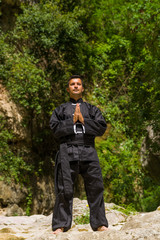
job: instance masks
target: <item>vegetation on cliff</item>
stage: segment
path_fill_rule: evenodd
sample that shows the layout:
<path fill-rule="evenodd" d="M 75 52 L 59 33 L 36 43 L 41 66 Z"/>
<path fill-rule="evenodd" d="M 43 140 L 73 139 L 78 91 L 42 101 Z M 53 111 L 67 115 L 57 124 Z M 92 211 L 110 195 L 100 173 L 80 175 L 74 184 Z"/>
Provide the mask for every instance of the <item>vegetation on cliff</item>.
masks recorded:
<path fill-rule="evenodd" d="M 111 0 L 107 1 L 103 0 L 69 1 L 62 0 L 48 1 L 41 0 L 37 3 L 22 5 L 22 12 L 17 18 L 14 29 L 6 33 L 1 32 L 0 41 L 1 46 L 0 53 L 0 71 L 2 82 L 7 88 L 15 102 L 25 108 L 27 114 L 24 118 L 23 124 L 30 130 L 31 148 L 35 155 L 30 163 L 31 167 L 26 167 L 22 156 L 17 156 L 16 150 L 11 152 L 11 146 L 5 145 L 6 152 L 5 159 L 0 151 L 1 163 L 0 171 L 4 174 L 4 165 L 10 161 L 10 165 L 14 171 L 9 170 L 7 174 L 17 181 L 22 165 L 24 171 L 28 171 L 32 174 L 44 174 L 52 165 L 56 149 L 53 149 L 53 141 L 48 124 L 52 110 L 61 103 L 69 99 L 65 90 L 68 78 L 72 74 L 80 74 L 84 76 L 85 94 L 85 99 L 98 106 L 102 111 L 109 124 L 109 130 L 103 139 L 97 139 L 96 147 L 100 158 L 105 188 L 105 200 L 119 204 L 130 204 L 138 210 L 154 210 L 160 203 L 160 189 L 144 171 L 139 163 L 141 143 L 147 127 L 151 123 L 157 133 L 160 128 L 160 114 L 159 110 L 160 102 L 160 62 L 159 58 L 160 50 L 160 9 L 158 0 L 138 0 L 134 2 L 125 0 L 121 1 Z M 1 133 L 0 144 L 3 149 L 4 139 L 6 144 L 12 137 L 7 129 L 3 125 L 0 129 Z M 8 131 L 4 136 L 4 131 Z M 20 160 L 23 164 L 19 165 Z"/>

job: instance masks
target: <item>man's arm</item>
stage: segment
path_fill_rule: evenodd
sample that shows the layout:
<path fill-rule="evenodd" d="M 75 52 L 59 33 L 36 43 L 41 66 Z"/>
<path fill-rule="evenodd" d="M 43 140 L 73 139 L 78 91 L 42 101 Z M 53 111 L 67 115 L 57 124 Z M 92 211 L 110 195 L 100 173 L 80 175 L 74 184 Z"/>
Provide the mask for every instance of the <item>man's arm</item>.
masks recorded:
<path fill-rule="evenodd" d="M 105 120 L 103 116 L 102 115 L 101 111 L 96 107 L 91 105 L 92 111 L 91 110 L 92 114 L 92 118 L 84 118 L 85 134 L 96 136 L 102 136 L 104 133 L 107 127 L 106 121 Z"/>
<path fill-rule="evenodd" d="M 63 120 L 62 118 L 61 120 L 60 111 L 61 113 L 60 108 L 61 107 L 57 108 L 53 111 L 50 121 L 50 128 L 51 128 L 53 133 L 56 138 L 59 138 L 64 137 L 68 135 L 74 134 L 73 124 L 73 120 L 72 118 Z"/>

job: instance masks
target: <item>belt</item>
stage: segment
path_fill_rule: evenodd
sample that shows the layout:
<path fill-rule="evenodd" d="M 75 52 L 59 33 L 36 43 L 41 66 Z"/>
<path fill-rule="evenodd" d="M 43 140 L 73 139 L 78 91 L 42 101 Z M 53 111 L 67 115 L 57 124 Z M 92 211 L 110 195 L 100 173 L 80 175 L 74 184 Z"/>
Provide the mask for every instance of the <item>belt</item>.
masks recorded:
<path fill-rule="evenodd" d="M 94 145 L 94 139 L 96 139 L 92 136 L 88 135 L 76 134 L 78 135 L 73 135 L 68 137 L 62 138 L 61 138 L 60 142 L 63 143 L 67 143 L 69 145 L 81 145 L 90 146 L 94 147 L 95 143 Z"/>

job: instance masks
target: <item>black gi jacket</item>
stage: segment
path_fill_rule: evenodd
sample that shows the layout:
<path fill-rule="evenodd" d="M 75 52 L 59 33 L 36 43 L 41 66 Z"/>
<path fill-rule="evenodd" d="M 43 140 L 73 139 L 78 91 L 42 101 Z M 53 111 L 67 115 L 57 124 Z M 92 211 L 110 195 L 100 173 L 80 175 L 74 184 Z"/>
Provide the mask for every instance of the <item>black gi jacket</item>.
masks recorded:
<path fill-rule="evenodd" d="M 68 158 L 70 162 L 71 161 L 79 160 L 84 161 L 97 161 L 98 157 L 96 151 L 94 147 L 94 141 L 95 137 L 103 135 L 105 131 L 107 126 L 105 120 L 102 115 L 100 110 L 97 107 L 83 101 L 81 97 L 78 101 L 73 100 L 75 99 L 70 99 L 70 101 L 66 103 L 62 104 L 53 111 L 50 121 L 50 126 L 52 130 L 55 137 L 62 143 L 67 143 Z M 73 122 L 73 117 L 76 105 L 76 103 L 79 103 L 81 112 L 84 119 L 84 126 L 80 123 L 75 126 Z M 81 151 L 80 160 L 76 152 L 76 146 L 84 146 L 79 149 Z"/>
<path fill-rule="evenodd" d="M 99 161 L 96 151 L 94 147 L 94 142 L 95 136 L 101 136 L 105 131 L 107 126 L 105 121 L 99 109 L 96 107 L 86 102 L 83 102 L 82 97 L 77 101 L 73 100 L 75 99 L 70 99 L 70 101 L 61 105 L 54 110 L 51 117 L 50 122 L 50 126 L 52 130 L 54 135 L 60 142 L 60 150 L 57 155 L 55 169 L 55 186 L 56 192 L 58 192 L 57 187 L 57 183 L 58 179 L 57 175 L 59 162 L 61 165 L 63 180 L 65 195 L 70 198 L 73 193 L 71 175 L 70 170 L 70 166 L 69 161 Z M 84 126 L 80 122 L 75 124 L 73 122 L 73 117 L 75 109 L 77 103 L 81 104 L 80 105 L 80 109 L 84 119 Z"/>

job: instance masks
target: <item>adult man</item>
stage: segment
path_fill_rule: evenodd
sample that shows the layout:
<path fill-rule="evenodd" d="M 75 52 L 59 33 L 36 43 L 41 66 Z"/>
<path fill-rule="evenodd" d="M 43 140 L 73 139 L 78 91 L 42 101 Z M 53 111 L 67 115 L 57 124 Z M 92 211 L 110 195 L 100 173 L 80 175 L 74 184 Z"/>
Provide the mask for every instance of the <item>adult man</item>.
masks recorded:
<path fill-rule="evenodd" d="M 88 202 L 90 209 L 90 222 L 91 226 L 94 231 L 105 231 L 108 227 L 108 222 L 105 216 L 105 212 L 103 196 L 103 184 L 100 166 L 99 165 L 99 160 L 94 145 L 95 136 L 102 136 L 106 129 L 106 123 L 99 109 L 88 103 L 82 101 L 82 94 L 84 90 L 82 81 L 80 76 L 74 75 L 69 79 L 67 91 L 69 92 L 70 97 L 70 101 L 59 106 L 53 112 L 50 121 L 50 126 L 54 135 L 60 142 L 60 150 L 56 158 L 55 177 L 56 200 L 53 213 L 52 228 L 55 234 L 69 230 L 71 226 L 72 218 L 73 188 L 73 187 L 77 174 L 81 174 L 83 178 Z"/>

